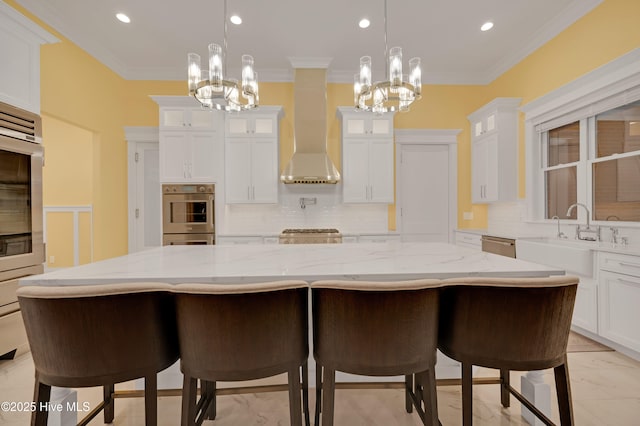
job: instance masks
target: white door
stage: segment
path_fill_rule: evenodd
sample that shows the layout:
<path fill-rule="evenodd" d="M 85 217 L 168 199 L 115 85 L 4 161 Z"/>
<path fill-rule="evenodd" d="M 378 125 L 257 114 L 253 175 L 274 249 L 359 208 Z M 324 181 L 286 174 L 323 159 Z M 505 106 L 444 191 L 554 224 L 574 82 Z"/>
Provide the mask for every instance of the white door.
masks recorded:
<path fill-rule="evenodd" d="M 136 143 L 137 162 L 135 162 L 136 172 L 136 178 L 135 195 L 136 201 L 135 226 L 135 250 L 138 251 L 147 248 L 161 246 L 161 188 L 159 178 L 159 151 L 157 143 Z"/>
<path fill-rule="evenodd" d="M 397 219 L 403 240 L 435 242 L 449 242 L 450 232 L 453 226 L 450 222 L 449 197 L 456 197 L 456 188 L 451 187 L 449 176 L 449 145 L 415 145 L 403 144 L 399 145 L 401 158 L 400 165 L 397 175 L 398 181 L 400 215 Z"/>

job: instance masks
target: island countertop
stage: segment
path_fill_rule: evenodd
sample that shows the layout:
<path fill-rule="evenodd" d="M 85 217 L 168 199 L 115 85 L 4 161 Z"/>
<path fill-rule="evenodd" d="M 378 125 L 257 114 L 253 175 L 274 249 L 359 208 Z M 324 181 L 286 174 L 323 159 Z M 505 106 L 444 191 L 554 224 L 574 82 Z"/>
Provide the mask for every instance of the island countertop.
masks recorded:
<path fill-rule="evenodd" d="M 451 278 L 465 276 L 532 277 L 564 274 L 564 270 L 444 243 L 424 243 L 392 241 L 385 243 L 282 245 L 178 246 L 159 247 L 93 263 L 54 271 L 21 279 L 20 285 L 80 285 L 153 281 L 171 283 L 235 283 L 298 279 L 309 281 L 329 279 L 382 281 L 428 278 Z"/>

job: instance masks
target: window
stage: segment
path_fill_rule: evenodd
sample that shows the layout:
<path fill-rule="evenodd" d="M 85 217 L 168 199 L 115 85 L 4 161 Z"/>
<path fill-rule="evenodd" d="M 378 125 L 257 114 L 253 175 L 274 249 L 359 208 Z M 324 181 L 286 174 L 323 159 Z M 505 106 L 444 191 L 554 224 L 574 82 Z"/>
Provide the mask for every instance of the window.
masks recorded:
<path fill-rule="evenodd" d="M 594 220 L 640 222 L 640 100 L 577 121 L 541 132 L 540 137 L 542 152 L 541 170 L 544 180 L 545 211 L 544 218 L 550 219 L 555 216 L 566 218 L 566 213 L 570 205 L 578 202 L 580 192 L 587 195 L 583 202 L 588 205 Z M 577 208 L 569 218 L 577 220 Z M 581 156 L 581 152 L 590 154 Z"/>
<path fill-rule="evenodd" d="M 577 165 L 580 160 L 580 122 L 575 122 L 548 131 L 544 136 L 547 154 L 544 170 L 546 194 L 546 219 L 556 216 L 564 218 L 569 206 L 577 202 Z M 571 218 L 576 219 L 577 212 L 573 210 Z"/>
<path fill-rule="evenodd" d="M 592 163 L 593 189 L 593 216 L 595 220 L 614 220 L 640 222 L 640 101 L 598 114 L 595 118 L 595 159 Z"/>

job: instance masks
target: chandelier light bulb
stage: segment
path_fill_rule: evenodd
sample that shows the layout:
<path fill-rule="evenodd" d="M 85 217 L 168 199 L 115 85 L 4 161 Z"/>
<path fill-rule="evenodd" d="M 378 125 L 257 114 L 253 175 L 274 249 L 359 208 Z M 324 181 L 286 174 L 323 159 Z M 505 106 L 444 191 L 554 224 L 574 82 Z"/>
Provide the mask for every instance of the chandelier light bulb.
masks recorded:
<path fill-rule="evenodd" d="M 415 57 L 409 60 L 409 82 L 414 88 L 414 92 L 417 98 L 421 95 L 421 84 L 422 86 L 421 77 L 421 65 L 420 67 L 421 60 L 419 57 Z"/>
<path fill-rule="evenodd" d="M 222 63 L 222 49 L 220 45 L 213 43 L 209 45 L 209 61 L 210 75 L 209 80 L 212 87 L 214 91 L 218 92 L 222 91 L 223 70 Z"/>
<path fill-rule="evenodd" d="M 360 86 L 362 91 L 364 92 L 368 91 L 371 85 L 371 56 L 364 56 L 360 58 Z"/>
<path fill-rule="evenodd" d="M 398 47 L 392 47 L 389 52 L 389 75 L 391 88 L 396 89 L 402 85 L 402 48 Z"/>
<path fill-rule="evenodd" d="M 199 55 L 194 53 L 188 53 L 188 82 L 189 92 L 194 94 L 197 89 L 197 86 L 201 78 L 201 66 L 200 68 L 201 59 Z"/>

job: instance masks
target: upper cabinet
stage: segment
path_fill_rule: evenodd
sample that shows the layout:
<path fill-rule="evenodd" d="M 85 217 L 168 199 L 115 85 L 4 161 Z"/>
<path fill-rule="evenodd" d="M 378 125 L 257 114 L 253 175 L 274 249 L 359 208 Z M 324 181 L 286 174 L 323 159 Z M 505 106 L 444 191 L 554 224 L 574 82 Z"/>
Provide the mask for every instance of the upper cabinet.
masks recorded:
<path fill-rule="evenodd" d="M 212 130 L 216 129 L 216 124 L 215 114 L 218 112 L 198 107 L 160 107 L 160 130 Z"/>
<path fill-rule="evenodd" d="M 394 153 L 393 130 L 393 113 L 387 113 L 380 115 L 366 112 L 356 111 L 351 107 L 339 107 L 337 114 L 342 121 L 342 171 L 343 203 L 394 203 Z"/>
<path fill-rule="evenodd" d="M 245 111 L 238 114 L 229 114 L 226 118 L 226 137 L 251 137 L 278 138 L 279 118 L 281 114 L 281 107 L 270 107 L 264 106 L 255 111 Z"/>
<path fill-rule="evenodd" d="M 517 148 L 518 144 L 517 125 L 517 108 L 521 103 L 521 98 L 498 98 L 468 116 L 471 125 L 472 143 L 472 203 L 488 203 L 502 201 L 511 201 L 517 199 L 517 185 L 518 181 L 517 168 Z"/>
<path fill-rule="evenodd" d="M 224 113 L 216 110 L 202 109 L 193 98 L 178 96 L 153 96 L 152 98 L 160 105 L 159 112 L 160 125 L 159 146 L 159 174 L 161 183 L 210 183 L 219 182 L 224 175 L 223 146 Z"/>
<path fill-rule="evenodd" d="M 60 41 L 4 2 L 0 2 L 0 57 L 4 59 L 0 71 L 0 101 L 40 115 L 40 45 L 47 43 L 54 43 Z"/>
<path fill-rule="evenodd" d="M 278 203 L 279 167 L 279 122 L 282 115 L 282 107 L 264 106 L 255 111 L 244 111 L 238 114 L 231 114 L 226 116 L 225 161 L 225 180 L 226 202 L 230 204 L 261 203 Z"/>
<path fill-rule="evenodd" d="M 393 114 L 389 113 L 382 115 L 358 111 L 354 111 L 354 107 L 339 107 L 338 112 L 342 118 L 342 138 L 348 138 L 352 137 L 357 138 L 365 138 L 369 139 L 373 137 L 388 138 L 393 138 Z"/>

